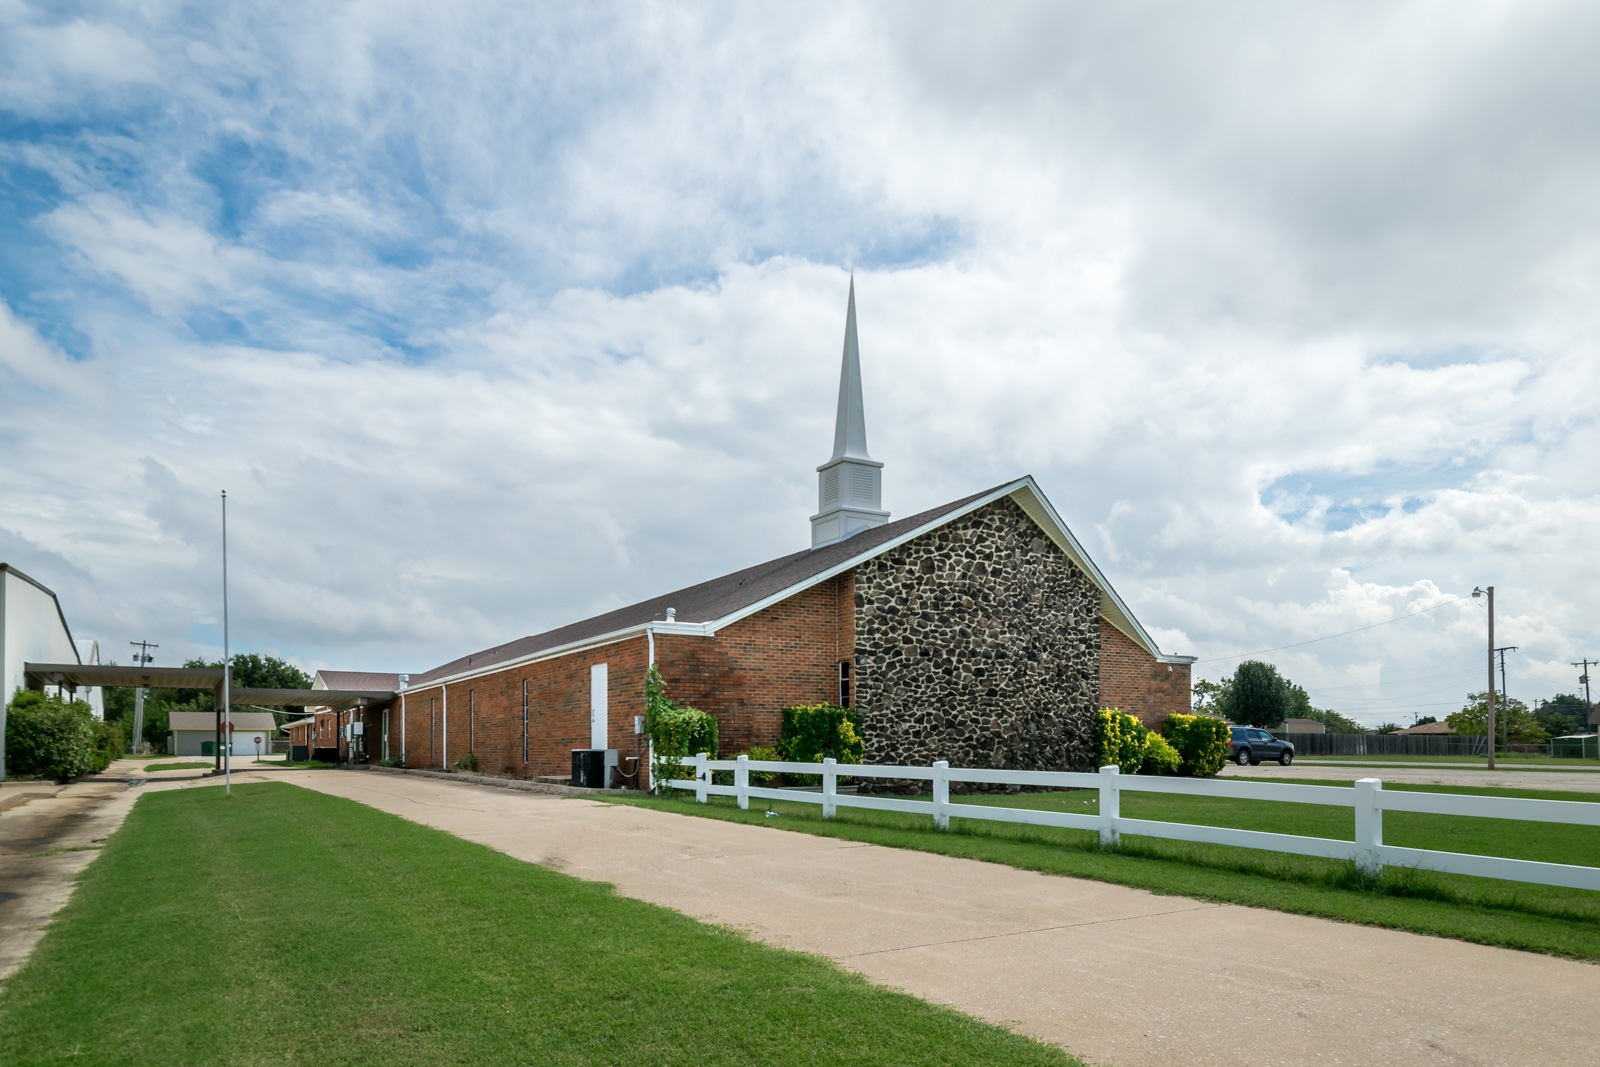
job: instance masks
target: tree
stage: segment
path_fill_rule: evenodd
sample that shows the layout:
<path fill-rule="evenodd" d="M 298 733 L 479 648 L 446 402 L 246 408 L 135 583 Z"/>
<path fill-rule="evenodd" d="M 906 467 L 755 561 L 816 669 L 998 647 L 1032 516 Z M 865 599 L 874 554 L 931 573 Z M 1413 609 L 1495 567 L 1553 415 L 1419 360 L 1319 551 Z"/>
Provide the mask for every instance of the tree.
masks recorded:
<path fill-rule="evenodd" d="M 1231 678 L 1219 683 L 1201 679 L 1192 685 L 1192 708 L 1195 713 L 1216 717 L 1226 717 L 1226 710 Z"/>
<path fill-rule="evenodd" d="M 1280 726 L 1294 704 L 1288 684 L 1272 665 L 1259 661 L 1246 661 L 1237 668 L 1231 681 L 1228 703 L 1229 718 L 1239 724 L 1269 729 Z"/>
<path fill-rule="evenodd" d="M 1543 729 L 1534 715 L 1521 700 L 1496 694 L 1496 733 L 1515 743 L 1541 743 L 1549 739 L 1549 734 Z M 1487 734 L 1487 690 L 1468 694 L 1468 701 L 1462 710 L 1447 716 L 1446 721 L 1458 735 L 1483 736 Z"/>
<path fill-rule="evenodd" d="M 1587 732 L 1588 705 L 1575 694 L 1559 694 L 1551 699 L 1543 702 L 1534 712 L 1535 717 L 1542 729 L 1552 736 L 1558 736 Z"/>
<path fill-rule="evenodd" d="M 1418 726 L 1436 723 L 1438 721 L 1436 717 L 1430 715 L 1418 717 L 1414 722 L 1412 726 Z"/>
<path fill-rule="evenodd" d="M 1374 732 L 1378 734 L 1389 734 L 1396 733 L 1404 728 L 1398 724 L 1391 722 L 1387 722 L 1375 727 Z"/>

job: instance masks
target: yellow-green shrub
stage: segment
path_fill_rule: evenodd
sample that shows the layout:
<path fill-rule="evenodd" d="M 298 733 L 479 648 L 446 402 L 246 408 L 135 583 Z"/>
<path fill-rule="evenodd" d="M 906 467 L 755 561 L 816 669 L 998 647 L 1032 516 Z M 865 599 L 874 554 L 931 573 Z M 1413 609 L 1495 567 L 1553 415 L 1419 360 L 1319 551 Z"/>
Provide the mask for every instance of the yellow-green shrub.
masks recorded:
<path fill-rule="evenodd" d="M 1125 775 L 1138 773 L 1144 761 L 1147 730 L 1135 717 L 1116 708 L 1103 708 L 1098 711 L 1096 726 L 1097 767 L 1116 764 Z"/>
<path fill-rule="evenodd" d="M 1164 729 L 1166 741 L 1176 750 L 1182 761 L 1180 773 L 1200 777 L 1214 776 L 1227 760 L 1229 752 L 1229 732 L 1227 724 L 1223 720 L 1202 715 L 1174 714 L 1167 719 Z"/>
<path fill-rule="evenodd" d="M 1144 774 L 1173 775 L 1179 772 L 1182 762 L 1181 756 L 1161 735 L 1151 732 L 1145 738 L 1143 761 L 1139 772 Z"/>

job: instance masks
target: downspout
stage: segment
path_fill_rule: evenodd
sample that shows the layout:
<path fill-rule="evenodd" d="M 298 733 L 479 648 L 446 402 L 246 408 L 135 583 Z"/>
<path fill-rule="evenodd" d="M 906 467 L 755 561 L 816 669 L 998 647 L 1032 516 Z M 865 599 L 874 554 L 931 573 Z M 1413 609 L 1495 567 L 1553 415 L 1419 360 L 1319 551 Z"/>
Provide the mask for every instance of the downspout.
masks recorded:
<path fill-rule="evenodd" d="M 409 674 L 400 674 L 398 678 L 400 693 L 400 752 L 402 765 L 406 763 L 407 757 L 406 734 L 406 720 L 405 701 L 406 691 L 409 681 Z"/>
<path fill-rule="evenodd" d="M 646 624 L 646 631 L 648 650 L 648 656 L 647 671 L 655 666 L 656 658 L 653 626 Z M 648 749 L 647 754 L 648 764 L 652 771 L 652 792 L 656 792 L 656 784 L 653 779 L 654 758 L 653 753 L 653 738 L 649 735 L 648 724 L 649 705 L 647 699 L 646 714 L 646 734 Z M 639 784 L 635 782 L 635 788 Z"/>
<path fill-rule="evenodd" d="M 443 726 L 441 752 L 442 752 L 441 769 L 447 771 L 449 767 L 448 754 L 448 713 L 447 684 L 441 684 L 441 702 Z"/>

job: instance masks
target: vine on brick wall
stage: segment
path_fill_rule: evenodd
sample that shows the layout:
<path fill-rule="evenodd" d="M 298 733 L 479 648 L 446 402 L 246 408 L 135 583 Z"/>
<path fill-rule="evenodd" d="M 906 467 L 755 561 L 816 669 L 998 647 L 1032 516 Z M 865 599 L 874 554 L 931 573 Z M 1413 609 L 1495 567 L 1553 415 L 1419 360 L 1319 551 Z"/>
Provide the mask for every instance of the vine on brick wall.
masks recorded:
<path fill-rule="evenodd" d="M 660 783 L 671 780 L 693 778 L 693 773 L 684 762 L 703 750 L 716 759 L 719 742 L 717 720 L 708 713 L 675 703 L 667 695 L 665 683 L 656 666 L 652 663 L 647 672 L 645 689 L 646 705 L 646 730 L 652 746 L 651 781 L 657 792 L 661 792 Z"/>

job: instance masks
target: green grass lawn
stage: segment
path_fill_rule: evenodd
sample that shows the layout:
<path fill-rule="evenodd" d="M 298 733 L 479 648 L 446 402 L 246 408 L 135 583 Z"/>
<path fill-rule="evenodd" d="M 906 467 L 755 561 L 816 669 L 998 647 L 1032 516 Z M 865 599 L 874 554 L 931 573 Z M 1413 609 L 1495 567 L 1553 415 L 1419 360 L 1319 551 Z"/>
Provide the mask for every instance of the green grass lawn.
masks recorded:
<path fill-rule="evenodd" d="M 191 769 L 210 769 L 214 766 L 212 761 L 192 761 L 187 762 L 152 763 L 147 765 L 143 768 L 145 772 Z"/>
<path fill-rule="evenodd" d="M 930 816 L 841 808 L 834 820 L 822 820 L 817 804 L 752 801 L 752 810 L 740 813 L 731 798 L 713 798 L 705 806 L 688 799 L 621 794 L 607 799 L 695 815 L 995 862 L 1046 873 L 1084 877 L 1195 898 L 1248 905 L 1600 961 L 1600 893 L 1389 868 L 1380 880 L 1361 877 L 1350 862 L 1124 835 L 1120 847 L 1101 850 L 1094 832 L 953 819 L 950 832 L 933 830 Z M 1600 864 L 1600 828 L 1388 812 L 1383 819 L 1387 844 L 1585 865 Z M 1353 840 L 1351 809 L 1285 803 L 1123 792 L 1121 803 L 1124 817 L 1211 825 Z M 953 797 L 954 802 L 1098 813 L 1098 795 L 1088 791 Z M 1428 786 L 1426 791 L 1595 802 L 1595 794 Z M 1348 783 L 1307 783 L 1348 788 Z"/>
<path fill-rule="evenodd" d="M 822 959 L 759 945 L 734 933 L 345 800 L 274 783 L 238 786 L 230 800 L 214 787 L 146 795 L 86 872 L 29 963 L 0 995 L 0 1064 L 461 1064 L 466 1065 L 1075 1064 L 1061 1051 L 902 994 L 878 988 Z"/>

